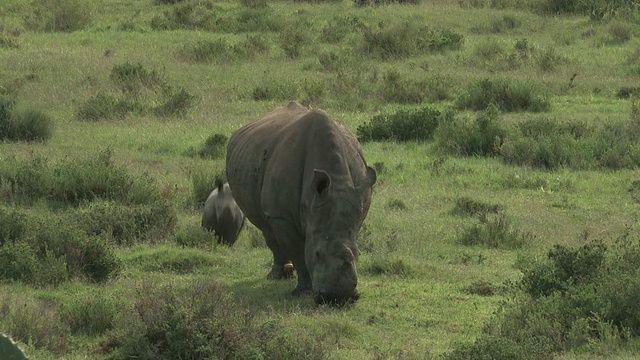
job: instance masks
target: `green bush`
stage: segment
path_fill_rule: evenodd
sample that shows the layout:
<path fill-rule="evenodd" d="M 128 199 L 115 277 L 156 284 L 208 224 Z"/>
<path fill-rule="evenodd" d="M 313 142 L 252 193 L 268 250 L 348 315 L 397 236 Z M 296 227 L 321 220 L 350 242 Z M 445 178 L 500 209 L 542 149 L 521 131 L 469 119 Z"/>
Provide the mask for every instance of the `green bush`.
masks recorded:
<path fill-rule="evenodd" d="M 128 62 L 120 64 L 113 65 L 110 75 L 110 78 L 119 90 L 127 94 L 136 96 L 144 89 L 151 89 L 164 83 L 161 77 L 155 70 L 148 70 L 139 62 L 135 64 Z"/>
<path fill-rule="evenodd" d="M 27 227 L 27 220 L 24 214 L 16 209 L 12 209 L 10 212 L 0 207 L 0 248 L 6 241 L 14 241 L 20 239 L 23 235 Z"/>
<path fill-rule="evenodd" d="M 39 260 L 34 249 L 28 243 L 21 241 L 6 241 L 0 248 L 0 280 L 19 281 L 26 283 L 32 283 L 36 281 L 38 277 L 40 268 Z"/>
<path fill-rule="evenodd" d="M 171 283 L 163 285 L 147 281 L 139 287 L 133 312 L 125 316 L 126 321 L 110 333 L 109 343 L 116 344 L 110 356 L 114 358 L 193 359 L 216 358 L 225 359 L 268 358 L 287 358 L 322 359 L 327 357 L 328 346 L 318 339 L 298 334 L 294 337 L 281 331 L 277 323 L 260 324 L 251 313 L 238 307 L 217 282 L 201 277 L 184 284 Z"/>
<path fill-rule="evenodd" d="M 49 139 L 52 134 L 53 120 L 46 114 L 38 110 L 31 109 L 23 111 L 15 111 L 15 102 L 6 96 L 0 94 L 0 140 L 19 141 L 44 141 Z"/>
<path fill-rule="evenodd" d="M 451 211 L 454 215 L 463 216 L 467 216 L 482 217 L 488 214 L 496 214 L 505 209 L 500 205 L 495 204 L 491 204 L 484 202 L 475 200 L 468 197 L 461 197 L 456 200 L 455 208 Z"/>
<path fill-rule="evenodd" d="M 26 344 L 30 344 L 33 348 L 46 350 L 61 359 L 67 352 L 71 343 L 69 327 L 61 320 L 57 305 L 51 301 L 32 297 L 26 297 L 9 293 L 0 294 L 0 316 L 0 327 L 14 339 Z"/>
<path fill-rule="evenodd" d="M 117 118 L 121 119 L 127 114 L 136 110 L 139 106 L 138 104 L 130 99 L 121 98 L 102 92 L 100 92 L 90 97 L 80 104 L 78 106 L 75 113 L 78 119 L 88 121 L 96 121 L 104 119 Z"/>
<path fill-rule="evenodd" d="M 499 109 L 494 105 L 490 105 L 487 109 L 479 113 L 474 121 L 467 118 L 459 117 L 452 118 L 450 121 L 442 122 L 436 131 L 435 136 L 439 148 L 446 152 L 458 155 L 471 156 L 493 156 L 498 154 L 504 142 L 508 135 L 507 129 L 503 125 L 499 123 Z"/>
<path fill-rule="evenodd" d="M 398 141 L 404 141 L 427 140 L 433 138 L 435 132 L 439 125 L 453 120 L 454 112 L 448 109 L 443 110 L 439 110 L 432 107 L 422 107 L 424 108 L 409 110 L 401 109 L 392 114 L 383 114 L 374 116 L 370 121 L 358 126 L 356 132 L 359 140 L 364 142 L 369 141 L 381 141 L 385 140 Z"/>
<path fill-rule="evenodd" d="M 30 29 L 38 31 L 55 32 L 71 32 L 87 28 L 92 23 L 92 10 L 87 2 L 80 0 L 35 0 L 33 3 L 33 13 L 26 18 L 27 25 Z"/>
<path fill-rule="evenodd" d="M 508 112 L 523 111 L 540 112 L 549 110 L 550 106 L 549 100 L 535 94 L 533 86 L 524 82 L 515 82 L 505 79 L 491 79 L 487 78 L 482 80 L 471 83 L 460 95 L 456 100 L 456 106 L 460 109 L 481 110 L 486 109 L 489 105 L 494 104 L 502 111 Z"/>
<path fill-rule="evenodd" d="M 150 204 L 140 204 L 136 205 L 126 204 L 110 201 L 94 201 L 89 204 L 78 209 L 73 217 L 78 227 L 90 235 L 95 235 L 114 242 L 119 245 L 129 245 L 144 241 L 151 241 L 158 237 L 173 233 L 177 220 L 177 215 L 174 208 L 169 202 L 160 200 Z"/>
<path fill-rule="evenodd" d="M 66 300 L 61 306 L 60 313 L 63 320 L 69 327 L 70 331 L 75 334 L 85 334 L 91 336 L 101 335 L 113 328 L 114 320 L 118 311 L 117 300 L 105 292 L 100 290 L 94 290 L 88 293 L 79 293 Z"/>
<path fill-rule="evenodd" d="M 218 159 L 224 157 L 226 153 L 226 146 L 229 138 L 225 135 L 216 133 L 208 137 L 205 142 L 197 153 L 200 158 L 205 159 Z"/>
<path fill-rule="evenodd" d="M 153 109 L 155 113 L 161 116 L 185 116 L 187 112 L 192 106 L 196 99 L 196 96 L 192 95 L 188 90 L 183 87 L 180 87 L 174 91 L 171 87 L 166 87 L 163 89 L 164 97 L 161 103 L 159 104 Z"/>
<path fill-rule="evenodd" d="M 215 31 L 225 29 L 224 20 L 220 15 L 216 13 L 213 0 L 205 0 L 196 2 L 181 2 L 174 6 L 169 10 L 164 11 L 162 15 L 157 15 L 152 18 L 150 25 L 153 30 L 175 30 L 179 29 Z"/>

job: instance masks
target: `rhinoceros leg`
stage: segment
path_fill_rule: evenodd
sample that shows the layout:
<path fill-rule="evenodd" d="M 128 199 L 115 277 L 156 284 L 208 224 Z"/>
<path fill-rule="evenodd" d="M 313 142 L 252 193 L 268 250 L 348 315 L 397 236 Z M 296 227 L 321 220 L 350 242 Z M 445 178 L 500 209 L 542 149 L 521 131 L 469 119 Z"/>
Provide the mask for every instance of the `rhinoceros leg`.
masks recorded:
<path fill-rule="evenodd" d="M 284 254 L 285 264 L 287 259 L 290 259 L 298 275 L 298 282 L 296 288 L 292 291 L 292 295 L 297 296 L 311 291 L 312 287 L 311 277 L 306 266 L 304 250 L 304 240 L 302 236 L 292 224 L 286 220 L 275 218 L 269 219 L 269 224 L 273 231 L 275 237 L 274 242 L 277 243 L 279 249 L 284 251 L 279 253 Z M 276 254 L 274 251 L 274 263 L 275 265 Z"/>
<path fill-rule="evenodd" d="M 293 270 L 286 266 L 289 262 L 285 252 L 281 249 L 272 233 L 263 230 L 263 235 L 265 239 L 268 246 L 272 252 L 274 258 L 272 268 L 266 278 L 273 280 L 293 278 Z"/>

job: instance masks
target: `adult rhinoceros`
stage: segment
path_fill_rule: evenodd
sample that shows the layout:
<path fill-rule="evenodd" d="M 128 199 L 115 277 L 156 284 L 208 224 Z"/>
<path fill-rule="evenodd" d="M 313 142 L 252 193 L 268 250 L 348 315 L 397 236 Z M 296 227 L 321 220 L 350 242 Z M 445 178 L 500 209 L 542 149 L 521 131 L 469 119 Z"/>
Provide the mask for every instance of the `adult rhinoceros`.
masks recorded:
<path fill-rule="evenodd" d="M 246 125 L 233 134 L 229 143 L 227 157 L 227 177 L 237 203 L 250 221 L 261 230 L 274 258 L 273 266 L 268 277 L 274 279 L 286 277 L 285 264 L 291 259 L 298 274 L 298 284 L 291 294 L 296 295 L 311 291 L 316 303 L 344 304 L 358 299 L 356 264 L 358 257 L 356 236 L 370 206 L 371 188 L 376 180 L 376 172 L 366 165 L 362 148 L 356 139 L 346 128 L 332 120 L 323 110 L 310 111 L 295 101 L 284 107 L 275 109 L 261 119 Z"/>

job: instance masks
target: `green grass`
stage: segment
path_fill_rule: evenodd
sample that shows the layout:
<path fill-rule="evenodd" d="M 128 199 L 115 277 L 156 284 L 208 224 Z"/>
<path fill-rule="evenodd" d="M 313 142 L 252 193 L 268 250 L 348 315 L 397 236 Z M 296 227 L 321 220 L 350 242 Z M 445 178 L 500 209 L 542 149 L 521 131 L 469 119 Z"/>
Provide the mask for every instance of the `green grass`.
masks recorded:
<path fill-rule="evenodd" d="M 36 255 L 52 264 L 50 272 L 31 274 L 38 282 L 0 280 L 0 330 L 18 342 L 30 358 L 49 359 L 116 358 L 141 354 L 128 340 L 142 324 L 180 327 L 183 335 L 203 335 L 214 328 L 188 317 L 202 311 L 204 320 L 227 316 L 230 346 L 268 358 L 280 343 L 289 357 L 298 358 L 302 350 L 310 359 L 440 359 L 481 338 L 478 346 L 493 341 L 482 336 L 499 321 L 500 305 L 521 295 L 514 290 L 524 268 L 545 258 L 552 246 L 581 247 L 594 238 L 610 245 L 627 232 L 637 235 L 640 216 L 637 187 L 640 176 L 637 167 L 557 166 L 548 169 L 506 163 L 496 150 L 446 151 L 430 134 L 404 143 L 393 133 L 384 140 L 363 142 L 367 162 L 378 170 L 371 208 L 360 235 L 359 287 L 363 297 L 354 305 L 339 309 L 316 306 L 310 297 L 291 298 L 295 280 L 267 281 L 271 255 L 255 228 L 249 223 L 233 248 L 218 246 L 213 236 L 200 230 L 202 201 L 225 166 L 220 145 L 239 127 L 294 99 L 324 110 L 356 134 L 358 129 L 395 114 L 399 121 L 426 108 L 456 112 L 449 136 L 459 135 L 462 127 L 474 133 L 483 107 L 462 105 L 459 95 L 472 93 L 484 84 L 498 87 L 497 99 L 510 105 L 509 87 L 545 100 L 543 112 L 524 106 L 496 115 L 493 123 L 512 137 L 517 129 L 550 121 L 561 127 L 579 123 L 595 129 L 634 122 L 633 98 L 618 98 L 619 91 L 638 87 L 638 13 L 617 12 L 595 22 L 586 15 L 553 15 L 531 8 L 544 2 L 427 0 L 411 5 L 356 6 L 354 1 L 223 2 L 182 0 L 200 7 L 198 24 L 174 16 L 178 6 L 150 0 L 106 1 L 89 6 L 89 16 L 76 19 L 81 28 L 70 32 L 34 27 L 35 7 L 77 3 L 71 0 L 9 0 L 0 2 L 0 96 L 12 100 L 12 112 L 32 115 L 31 126 L 43 125 L 47 141 L 0 140 L 0 167 L 42 161 L 53 165 L 41 168 L 49 182 L 74 188 L 73 177 L 55 171 L 80 172 L 88 158 L 109 150 L 113 170 L 130 183 L 149 184 L 160 204 L 169 204 L 177 219 L 126 240 L 99 231 L 93 238 L 118 257 L 116 275 L 94 284 L 78 269 L 64 273 L 64 266 L 81 260 L 70 246 L 64 258 L 37 247 Z M 34 219 L 52 234 L 60 222 L 73 238 L 83 235 L 70 218 L 125 222 L 130 214 L 146 213 L 116 197 L 95 200 L 95 189 L 78 195 L 73 202 L 55 199 L 51 190 L 18 202 L 12 197 L 13 185 L 0 177 L 0 225 L 14 225 L 0 229 L 0 249 L 30 252 L 9 242 L 25 233 L 37 245 L 37 231 L 19 219 Z M 611 354 L 622 359 L 640 357 L 638 338 L 625 340 L 601 323 L 602 336 L 585 347 L 570 348 L 555 355 L 567 359 L 588 359 Z M 97 105 L 109 114 L 84 121 L 77 116 L 83 105 L 100 94 L 134 102 L 133 110 L 121 111 L 98 97 Z M 168 304 L 174 295 L 179 307 L 157 307 L 157 317 L 141 319 L 135 309 L 155 293 Z M 220 299 L 227 312 L 219 314 L 200 297 Z M 440 48 L 419 42 L 418 32 Z M 163 18 L 172 26 L 159 30 Z M 84 179 L 99 183 L 100 175 Z M 104 219 L 90 215 L 102 211 Z"/>

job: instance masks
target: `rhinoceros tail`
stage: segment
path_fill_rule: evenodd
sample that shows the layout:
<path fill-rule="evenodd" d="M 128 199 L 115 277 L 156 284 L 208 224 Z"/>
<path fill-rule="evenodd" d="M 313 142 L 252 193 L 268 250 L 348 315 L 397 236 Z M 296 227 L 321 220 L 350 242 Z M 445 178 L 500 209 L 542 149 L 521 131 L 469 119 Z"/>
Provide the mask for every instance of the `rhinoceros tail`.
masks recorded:
<path fill-rule="evenodd" d="M 222 193 L 223 189 L 223 182 L 220 178 L 216 178 L 215 183 L 216 188 L 217 188 L 219 193 Z"/>

